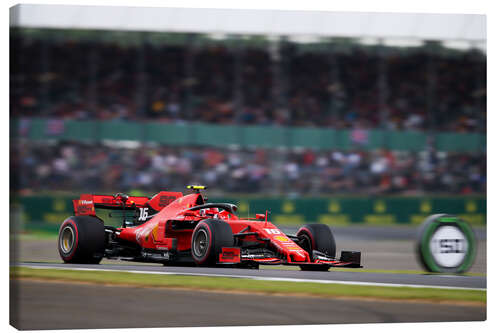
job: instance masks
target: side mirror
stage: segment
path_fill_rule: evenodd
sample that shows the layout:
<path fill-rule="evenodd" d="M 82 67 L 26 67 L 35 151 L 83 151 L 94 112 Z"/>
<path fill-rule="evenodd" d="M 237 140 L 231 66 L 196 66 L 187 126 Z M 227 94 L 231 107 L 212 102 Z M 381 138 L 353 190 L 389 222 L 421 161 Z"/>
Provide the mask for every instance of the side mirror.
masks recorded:
<path fill-rule="evenodd" d="M 256 214 L 256 219 L 261 220 L 265 220 L 265 216 L 266 218 L 265 214 Z"/>

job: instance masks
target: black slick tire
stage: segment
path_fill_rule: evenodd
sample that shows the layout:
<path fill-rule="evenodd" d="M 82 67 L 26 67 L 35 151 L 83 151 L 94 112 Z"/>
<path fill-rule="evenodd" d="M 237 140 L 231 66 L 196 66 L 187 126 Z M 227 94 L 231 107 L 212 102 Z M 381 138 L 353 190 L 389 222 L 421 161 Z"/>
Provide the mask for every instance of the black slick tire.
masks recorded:
<path fill-rule="evenodd" d="M 327 225 L 321 224 L 307 224 L 299 229 L 297 233 L 301 246 L 304 250 L 308 252 L 310 257 L 313 258 L 313 250 L 321 252 L 330 257 L 335 258 L 336 252 L 336 245 L 334 236 L 332 230 Z M 327 271 L 330 266 L 326 265 L 301 265 L 301 270 L 316 271 Z"/>
<path fill-rule="evenodd" d="M 71 216 L 62 223 L 59 231 L 58 244 L 58 250 L 62 260 L 66 263 L 93 264 L 98 264 L 101 260 L 104 254 L 105 244 L 105 233 L 103 221 L 98 218 L 91 216 Z"/>
<path fill-rule="evenodd" d="M 234 244 L 234 240 L 232 230 L 229 224 L 223 221 L 215 219 L 206 219 L 198 223 L 193 231 L 191 242 L 191 254 L 195 263 L 200 266 L 207 266 L 216 264 L 223 247 L 232 247 Z"/>

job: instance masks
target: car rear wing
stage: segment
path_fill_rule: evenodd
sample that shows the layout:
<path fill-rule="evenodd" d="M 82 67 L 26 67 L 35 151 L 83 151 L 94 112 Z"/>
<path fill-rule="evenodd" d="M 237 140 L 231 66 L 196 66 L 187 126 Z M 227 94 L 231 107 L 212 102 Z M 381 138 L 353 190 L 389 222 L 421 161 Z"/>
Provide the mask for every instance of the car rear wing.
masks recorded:
<path fill-rule="evenodd" d="M 96 208 L 111 209 L 131 209 L 131 210 L 143 207 L 150 201 L 149 197 L 130 196 L 119 193 L 115 195 L 104 195 L 82 194 L 79 199 L 73 200 L 74 212 L 76 216 L 81 215 L 89 215 L 96 216 L 95 210 Z"/>

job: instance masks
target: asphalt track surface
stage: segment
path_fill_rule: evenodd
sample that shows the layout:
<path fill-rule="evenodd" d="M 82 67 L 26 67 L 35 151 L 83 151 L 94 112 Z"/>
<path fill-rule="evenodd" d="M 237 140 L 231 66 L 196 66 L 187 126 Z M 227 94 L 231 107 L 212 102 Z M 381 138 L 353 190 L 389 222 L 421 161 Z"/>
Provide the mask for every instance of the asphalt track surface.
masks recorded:
<path fill-rule="evenodd" d="M 47 263 L 19 263 L 20 266 L 40 268 L 79 269 L 87 269 L 155 273 L 166 273 L 182 275 L 216 276 L 223 277 L 269 279 L 309 282 L 334 283 L 363 284 L 385 286 L 398 286 L 405 285 L 425 287 L 442 287 L 486 289 L 486 277 L 481 276 L 444 275 L 424 274 L 399 274 L 383 273 L 351 272 L 336 272 L 333 267 L 327 272 L 319 272 L 297 271 L 273 269 L 262 269 L 218 268 L 190 267 L 164 267 L 160 265 L 114 265 L 110 264 L 102 265 L 53 264 Z"/>
<path fill-rule="evenodd" d="M 479 321 L 486 320 L 486 307 L 454 304 L 445 304 L 375 301 L 348 299 L 307 297 L 271 296 L 244 294 L 235 294 L 151 288 L 137 288 L 33 281 L 27 280 L 12 280 L 11 285 L 11 325 L 22 330 L 47 329 L 145 328 L 154 327 L 175 327 L 277 325 L 295 325 L 349 323 L 381 323 L 449 321 Z"/>
<path fill-rule="evenodd" d="M 327 272 L 309 272 L 274 269 L 258 270 L 227 268 L 167 267 L 157 264 L 146 264 L 112 260 L 103 260 L 101 265 L 88 265 L 80 266 L 86 268 L 131 271 L 164 272 L 183 274 L 268 278 L 312 280 L 330 282 L 340 281 L 347 282 L 356 282 L 380 284 L 394 284 L 486 289 L 486 276 L 473 276 L 410 274 L 375 273 L 359 272 L 339 272 L 332 268 Z M 337 249 L 362 250 L 362 265 L 367 269 L 421 270 L 414 249 L 415 243 L 416 227 L 394 226 L 390 227 L 354 226 L 333 228 L 337 242 Z M 31 266 L 63 268 L 75 268 L 79 266 L 62 264 L 56 246 L 56 238 L 39 240 L 35 239 L 15 242 L 11 243 L 11 262 Z M 478 249 L 475 263 L 472 267 L 471 272 L 486 273 L 486 232 L 484 228 L 474 229 L 478 240 Z M 297 227 L 281 227 L 284 232 L 292 234 L 296 232 Z"/>
<path fill-rule="evenodd" d="M 421 270 L 415 251 L 415 240 L 418 229 L 414 226 L 393 226 L 389 227 L 371 226 L 348 226 L 344 227 L 333 227 L 338 250 L 357 250 L 362 252 L 361 262 L 363 266 L 368 269 L 397 270 Z M 57 249 L 56 237 L 52 239 L 40 239 L 26 238 L 21 241 L 11 243 L 11 262 L 61 262 Z M 475 231 L 478 244 L 476 259 L 469 272 L 486 274 L 486 228 L 476 228 Z M 281 227 L 285 233 L 293 234 L 297 231 L 298 227 Z M 130 264 L 126 262 L 103 260 L 103 263 L 118 264 Z"/>
<path fill-rule="evenodd" d="M 442 321 L 477 321 L 486 319 L 486 307 L 460 304 L 441 304 L 392 301 L 375 301 L 348 299 L 254 295 L 150 288 L 140 288 L 32 281 L 28 280 L 12 280 L 11 285 L 11 324 L 20 329 L 120 328 L 125 327 L 165 327 L 250 325 L 358 323 Z M 146 264 L 107 260 L 103 260 L 102 264 L 93 266 L 84 265 L 85 269 L 101 269 L 123 271 L 145 271 L 150 273 L 187 274 L 243 277 L 284 280 L 291 279 L 311 281 L 322 283 L 387 284 L 486 289 L 486 276 L 467 276 L 355 272 L 341 272 L 331 268 L 329 272 L 306 272 L 275 269 L 257 270 L 225 268 L 167 267 L 156 264 Z M 360 226 L 334 228 L 338 250 L 362 250 L 362 263 L 367 269 L 421 270 L 414 252 L 415 227 L 395 227 L 387 228 Z M 62 264 L 56 249 L 56 239 L 28 239 L 11 243 L 11 263 L 24 266 L 76 268 L 80 266 Z M 475 230 L 478 241 L 478 254 L 470 272 L 486 274 L 486 233 L 484 228 Z M 285 232 L 294 233 L 297 228 L 284 227 Z"/>

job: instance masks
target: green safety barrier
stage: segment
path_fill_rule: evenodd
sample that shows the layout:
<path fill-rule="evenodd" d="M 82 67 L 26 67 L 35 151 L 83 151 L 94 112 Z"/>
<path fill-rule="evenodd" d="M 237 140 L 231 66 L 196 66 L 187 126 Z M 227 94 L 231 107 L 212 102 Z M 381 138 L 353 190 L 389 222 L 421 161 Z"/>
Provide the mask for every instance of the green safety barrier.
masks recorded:
<path fill-rule="evenodd" d="M 312 222 L 318 222 L 333 225 L 366 224 L 371 225 L 420 224 L 428 216 L 433 214 L 444 213 L 456 215 L 473 225 L 486 225 L 486 198 L 481 196 L 453 197 L 378 197 L 374 198 L 358 197 L 304 198 L 296 199 L 235 197 L 210 197 L 210 202 L 230 202 L 238 205 L 238 213 L 240 217 L 255 217 L 255 213 L 264 213 L 268 209 L 271 222 L 282 225 L 299 225 Z M 64 219 L 73 214 L 71 200 L 76 197 L 62 196 L 23 196 L 15 199 L 20 222 L 28 229 L 56 230 Z"/>
<path fill-rule="evenodd" d="M 199 123 L 177 124 L 157 122 L 123 121 L 116 120 L 106 121 L 91 121 L 32 119 L 11 119 L 11 137 L 19 137 L 35 140 L 58 139 L 84 141 L 119 140 L 131 140 L 143 142 L 152 142 L 170 145 L 206 145 L 223 147 L 233 145 L 244 147 L 251 147 L 274 148 L 280 147 L 293 148 L 309 148 L 321 150 L 328 150 L 332 149 L 347 150 L 351 149 L 374 150 L 383 148 L 392 150 L 417 151 L 425 149 L 428 144 L 430 133 L 413 131 L 359 130 L 338 130 L 318 128 L 261 126 L 220 125 Z M 435 148 L 440 151 L 463 152 L 486 152 L 486 135 L 477 133 L 440 133 L 435 135 Z"/>

